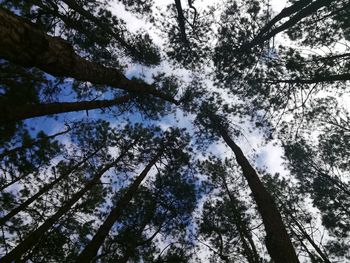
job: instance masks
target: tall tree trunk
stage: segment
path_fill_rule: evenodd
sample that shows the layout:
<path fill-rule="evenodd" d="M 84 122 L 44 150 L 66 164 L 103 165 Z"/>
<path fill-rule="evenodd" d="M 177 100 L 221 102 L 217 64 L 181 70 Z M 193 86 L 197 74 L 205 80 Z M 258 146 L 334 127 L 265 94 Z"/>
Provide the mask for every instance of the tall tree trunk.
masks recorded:
<path fill-rule="evenodd" d="M 31 147 L 54 138 L 58 136 L 66 134 L 72 130 L 72 128 L 70 127 L 64 131 L 60 132 L 48 136 L 42 137 L 44 138 L 37 139 L 33 141 L 28 143 L 24 143 L 23 145 L 10 149 L 6 149 L 1 153 L 0 154 L 0 160 L 5 157 L 13 154 L 17 152 Z"/>
<path fill-rule="evenodd" d="M 178 16 L 177 18 L 180 32 L 181 38 L 183 42 L 183 43 L 188 44 L 188 41 L 186 33 L 185 22 L 186 20 L 184 16 L 182 7 L 181 2 L 181 0 L 175 0 L 175 5 L 177 10 Z"/>
<path fill-rule="evenodd" d="M 281 12 L 279 13 L 274 17 L 260 30 L 258 34 L 255 38 L 257 39 L 261 37 L 266 33 L 273 29 L 274 25 L 281 20 L 299 11 L 306 6 L 312 2 L 312 0 L 298 0 L 293 4 L 281 10 Z"/>
<path fill-rule="evenodd" d="M 150 162 L 138 176 L 132 184 L 128 188 L 125 194 L 121 197 L 104 222 L 97 231 L 92 239 L 83 250 L 77 258 L 76 262 L 91 262 L 96 255 L 100 247 L 104 241 L 111 229 L 115 223 L 120 217 L 122 213 L 128 205 L 131 200 L 135 194 L 139 187 L 142 182 L 147 175 L 147 174 L 153 166 L 159 159 L 163 153 L 161 150 Z"/>
<path fill-rule="evenodd" d="M 20 176 L 17 177 L 11 181 L 7 183 L 6 183 L 0 187 L 0 191 L 2 191 L 7 188 L 14 184 L 22 179 L 23 179 L 33 173 L 27 173 L 25 174 L 24 174 Z M 34 175 L 38 175 L 38 174 L 37 170 Z"/>
<path fill-rule="evenodd" d="M 234 215 L 235 218 L 234 218 L 238 232 L 242 241 L 246 256 L 249 263 L 260 263 L 261 261 L 254 242 L 248 230 L 246 225 L 243 221 L 243 220 L 242 216 L 238 210 L 237 205 L 236 206 L 237 201 L 236 197 L 231 193 L 228 187 L 225 176 L 221 176 L 223 183 L 224 187 L 229 198 Z M 248 244 L 247 242 L 248 239 Z"/>
<path fill-rule="evenodd" d="M 4 225 L 7 221 L 20 212 L 24 210 L 31 204 L 35 201 L 42 195 L 50 190 L 58 183 L 62 180 L 67 177 L 77 169 L 89 159 L 95 155 L 100 149 L 98 149 L 86 157 L 81 161 L 75 165 L 68 171 L 64 173 L 50 183 L 44 186 L 35 194 L 20 205 L 15 208 L 10 212 L 4 216 L 0 218 L 0 226 Z"/>
<path fill-rule="evenodd" d="M 255 46 L 263 43 L 263 42 L 268 40 L 275 36 L 279 33 L 293 26 L 300 21 L 306 17 L 317 11 L 319 9 L 330 4 L 336 0 L 316 0 L 309 5 L 302 9 L 287 21 L 281 25 L 273 29 L 271 29 L 271 31 L 266 34 L 259 37 L 255 38 L 250 42 L 246 44 L 245 44 L 239 49 L 244 50 L 248 50 Z"/>
<path fill-rule="evenodd" d="M 91 62 L 81 57 L 75 53 L 72 46 L 66 41 L 57 37 L 51 37 L 31 23 L 1 7 L 0 8 L 0 56 L 5 59 L 26 67 L 36 67 L 50 74 L 60 77 L 71 77 L 77 80 L 90 82 L 97 85 L 107 85 L 137 94 L 150 94 L 173 103 L 177 104 L 177 101 L 171 97 L 157 90 L 151 85 L 128 79 L 117 69 L 105 67 L 99 64 Z"/>
<path fill-rule="evenodd" d="M 1 107 L 0 116 L 0 122 L 18 121 L 35 117 L 44 116 L 54 114 L 70 112 L 103 108 L 114 106 L 124 103 L 128 102 L 132 96 L 127 95 L 111 100 L 98 100 L 92 101 L 70 102 L 66 102 L 43 104 L 32 104 L 17 106 L 9 106 L 5 105 Z"/>
<path fill-rule="evenodd" d="M 312 246 L 316 251 L 322 259 L 323 261 L 327 263 L 331 263 L 327 256 L 315 242 L 306 231 L 302 225 L 298 222 L 297 218 L 295 218 L 293 214 L 286 208 L 285 211 L 291 218 L 294 223 L 299 230 L 306 239 Z M 295 234 L 297 235 L 296 232 Z"/>
<path fill-rule="evenodd" d="M 314 76 L 308 79 L 297 78 L 293 79 L 275 79 L 277 80 L 271 79 L 265 79 L 259 80 L 263 83 L 270 84 L 289 83 L 294 84 L 292 83 L 299 84 L 313 84 L 326 82 L 330 82 L 330 83 L 338 81 L 349 81 L 350 79 L 350 73 L 342 73 L 344 74 L 330 75 L 332 74 L 321 76 L 322 75 L 316 76 Z"/>
<path fill-rule="evenodd" d="M 105 166 L 99 170 L 89 182 L 87 182 L 83 188 L 73 195 L 71 199 L 67 200 L 59 210 L 42 224 L 42 225 L 29 235 L 9 253 L 2 258 L 0 260 L 1 263 L 10 263 L 14 261 L 16 262 L 21 260 L 22 255 L 35 246 L 36 244 L 43 235 L 58 221 L 60 217 L 67 213 L 77 201 L 78 201 L 89 191 L 98 183 L 103 174 L 116 165 L 124 156 L 126 152 L 123 152 L 115 161 Z"/>
<path fill-rule="evenodd" d="M 231 148 L 235 155 L 237 162 L 241 168 L 251 190 L 255 201 L 257 204 L 258 210 L 262 217 L 266 232 L 266 236 L 265 241 L 268 252 L 275 263 L 295 263 L 299 262 L 293 246 L 276 205 L 272 197 L 265 188 L 259 178 L 257 173 L 245 156 L 240 148 L 230 137 L 225 127 L 218 120 L 216 116 L 211 116 L 210 119 L 217 128 L 217 130 L 229 147 Z"/>
<path fill-rule="evenodd" d="M 302 246 L 309 256 L 311 260 L 312 263 L 321 263 L 322 261 L 322 259 L 314 254 L 310 251 L 306 244 L 305 244 L 303 239 L 297 235 L 293 229 L 291 229 L 291 233 L 295 236 L 297 237 L 300 242 L 301 246 Z"/>

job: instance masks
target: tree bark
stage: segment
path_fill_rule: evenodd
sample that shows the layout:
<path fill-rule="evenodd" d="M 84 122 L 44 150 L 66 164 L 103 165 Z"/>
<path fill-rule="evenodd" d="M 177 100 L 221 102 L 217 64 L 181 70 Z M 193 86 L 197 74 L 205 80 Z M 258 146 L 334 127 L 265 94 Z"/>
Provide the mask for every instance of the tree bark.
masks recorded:
<path fill-rule="evenodd" d="M 91 262 L 96 255 L 100 247 L 104 241 L 114 224 L 118 220 L 138 189 L 140 185 L 152 167 L 156 163 L 163 153 L 161 150 L 150 162 L 138 176 L 132 184 L 128 188 L 125 194 L 121 197 L 104 222 L 97 231 L 92 239 L 83 250 L 80 254 L 76 260 L 77 263 L 84 262 Z"/>
<path fill-rule="evenodd" d="M 13 106 L 7 105 L 1 106 L 0 117 L 0 123 L 3 122 L 18 121 L 36 117 L 62 113 L 78 111 L 96 109 L 109 107 L 118 105 L 124 103 L 128 102 L 132 96 L 128 95 L 111 100 L 98 100 L 92 101 L 70 102 L 63 102 L 44 104 L 30 104 L 18 106 Z"/>
<path fill-rule="evenodd" d="M 137 94 L 148 94 L 153 95 L 169 102 L 177 104 L 175 99 L 157 90 L 151 85 L 137 81 L 128 79 L 120 72 L 116 69 L 107 67 L 96 63 L 91 62 L 81 57 L 75 53 L 72 46 L 66 41 L 57 37 L 51 37 L 31 23 L 1 7 L 0 8 L 0 57 L 20 65 L 27 67 L 36 67 L 54 76 L 61 77 L 71 77 L 80 81 L 88 81 L 97 85 L 108 85 L 112 87 L 122 89 Z"/>
<path fill-rule="evenodd" d="M 68 171 L 64 173 L 50 183 L 44 186 L 35 194 L 20 205 L 15 208 L 10 212 L 4 216 L 0 218 L 0 226 L 4 225 L 7 221 L 20 212 L 24 210 L 31 204 L 35 201 L 42 195 L 50 190 L 57 184 L 72 173 L 77 169 L 89 159 L 95 155 L 100 149 L 96 150 L 98 151 L 95 151 L 86 157 L 81 161 L 75 165 Z"/>
<path fill-rule="evenodd" d="M 124 156 L 126 152 L 123 152 L 115 161 L 99 169 L 99 172 L 94 175 L 93 179 L 86 183 L 84 187 L 72 196 L 72 198 L 65 202 L 63 206 L 53 215 L 48 219 L 38 228 L 19 244 L 11 251 L 2 258 L 0 260 L 1 263 L 11 263 L 14 261 L 16 262 L 21 260 L 22 255 L 35 246 L 43 235 L 65 214 L 72 208 L 74 204 L 78 201 L 89 191 L 98 183 L 103 174 L 116 165 Z"/>
<path fill-rule="evenodd" d="M 275 263 L 298 263 L 299 261 L 296 255 L 294 248 L 286 230 L 286 229 L 276 205 L 272 197 L 265 188 L 259 178 L 257 173 L 243 153 L 239 146 L 231 139 L 224 126 L 220 124 L 216 117 L 210 116 L 211 120 L 217 128 L 217 130 L 223 139 L 232 150 L 234 152 L 237 162 L 241 168 L 251 190 L 254 199 L 257 204 L 258 210 L 262 217 L 266 233 L 265 241 L 268 252 Z"/>

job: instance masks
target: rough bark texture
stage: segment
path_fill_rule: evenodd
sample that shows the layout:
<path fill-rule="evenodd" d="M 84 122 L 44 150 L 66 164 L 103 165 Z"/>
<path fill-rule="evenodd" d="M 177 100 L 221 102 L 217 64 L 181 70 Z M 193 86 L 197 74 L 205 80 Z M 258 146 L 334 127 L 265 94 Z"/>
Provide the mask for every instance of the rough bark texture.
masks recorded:
<path fill-rule="evenodd" d="M 158 160 L 162 156 L 162 151 L 156 155 L 138 176 L 135 180 L 129 187 L 125 194 L 118 201 L 116 205 L 112 210 L 105 221 L 100 227 L 88 245 L 84 249 L 78 257 L 76 261 L 77 263 L 84 262 L 91 262 L 96 255 L 100 247 L 104 241 L 106 237 L 115 223 L 120 217 L 122 213 L 125 209 L 135 194 L 139 187 L 142 182 L 152 167 Z"/>
<path fill-rule="evenodd" d="M 241 168 L 251 190 L 259 212 L 261 215 L 266 232 L 266 236 L 265 241 L 268 252 L 275 263 L 295 263 L 299 262 L 294 249 L 276 205 L 271 195 L 269 194 L 260 180 L 257 173 L 245 156 L 240 148 L 230 137 L 225 128 L 216 121 L 217 132 L 218 131 L 224 140 L 234 153 L 238 164 Z"/>
<path fill-rule="evenodd" d="M 0 122 L 18 121 L 36 117 L 69 112 L 88 110 L 103 108 L 114 106 L 128 102 L 131 98 L 130 94 L 111 100 L 99 100 L 91 101 L 69 102 L 63 102 L 44 104 L 30 104 L 18 106 L 12 106 L 8 105 L 0 106 Z"/>
<path fill-rule="evenodd" d="M 63 77 L 71 77 L 80 81 L 88 81 L 94 84 L 101 85 L 107 85 L 137 94 L 150 94 L 173 103 L 178 103 L 173 98 L 157 90 L 152 86 L 145 83 L 127 79 L 122 73 L 115 69 L 91 62 L 81 57 L 75 53 L 72 46 L 66 41 L 57 37 L 51 37 L 31 23 L 5 9 L 0 7 L 0 57 L 20 65 L 27 67 L 36 67 L 54 76 Z"/>

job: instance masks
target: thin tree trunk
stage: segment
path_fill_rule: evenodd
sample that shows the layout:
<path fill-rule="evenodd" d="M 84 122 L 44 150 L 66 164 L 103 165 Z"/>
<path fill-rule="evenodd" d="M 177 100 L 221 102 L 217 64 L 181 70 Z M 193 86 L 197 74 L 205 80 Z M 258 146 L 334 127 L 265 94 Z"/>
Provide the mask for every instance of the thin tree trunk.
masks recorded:
<path fill-rule="evenodd" d="M 182 7 L 181 2 L 181 0 L 175 0 L 175 5 L 177 10 L 178 16 L 177 18 L 180 32 L 182 40 L 184 43 L 188 44 L 188 41 L 186 33 L 185 22 L 186 21 L 184 16 Z"/>
<path fill-rule="evenodd" d="M 31 174 L 33 173 L 28 173 L 17 177 L 11 181 L 1 186 L 0 191 L 2 191 L 7 188 L 19 181 L 24 178 L 30 175 Z M 39 172 L 35 172 L 35 175 L 39 174 L 37 173 Z"/>
<path fill-rule="evenodd" d="M 70 102 L 66 102 L 43 104 L 32 104 L 17 106 L 7 106 L 5 105 L 1 107 L 0 116 L 0 122 L 18 121 L 22 120 L 36 117 L 62 113 L 78 111 L 95 109 L 104 108 L 118 105 L 124 103 L 128 102 L 132 96 L 128 95 L 111 100 L 98 100 L 92 101 Z"/>
<path fill-rule="evenodd" d="M 72 46 L 66 41 L 57 37 L 51 37 L 31 23 L 1 7 L 0 8 L 0 56 L 5 59 L 26 67 L 36 67 L 52 75 L 59 77 L 71 77 L 80 81 L 88 81 L 97 85 L 108 85 L 112 87 L 122 89 L 137 94 L 150 94 L 173 103 L 177 104 L 177 101 L 171 97 L 157 90 L 151 85 L 128 79 L 117 69 L 105 67 L 99 64 L 91 62 L 81 57 L 75 53 Z"/>
<path fill-rule="evenodd" d="M 98 149 L 86 157 L 81 161 L 75 165 L 68 171 L 64 173 L 50 183 L 44 186 L 35 194 L 20 205 L 15 208 L 10 212 L 4 216 L 0 218 L 0 226 L 4 225 L 7 221 L 20 212 L 24 210 L 31 204 L 35 201 L 42 195 L 50 190 L 58 183 L 72 173 L 77 169 L 89 159 L 95 155 L 100 149 Z"/>
<path fill-rule="evenodd" d="M 24 143 L 23 145 L 10 149 L 6 149 L 1 153 L 0 154 L 0 160 L 5 157 L 9 155 L 11 155 L 17 152 L 36 145 L 39 144 L 44 141 L 47 141 L 61 135 L 67 134 L 68 132 L 72 130 L 72 129 L 70 126 L 67 130 L 50 135 L 43 138 L 38 139 L 28 143 Z"/>
<path fill-rule="evenodd" d="M 137 50 L 131 45 L 124 40 L 121 36 L 124 33 L 117 33 L 112 30 L 109 25 L 102 22 L 94 15 L 87 11 L 74 0 L 62 0 L 67 6 L 78 13 L 83 17 L 93 22 L 102 30 L 111 36 L 118 41 L 121 46 L 128 52 L 126 53 L 132 53 L 130 54 L 137 52 Z"/>
<path fill-rule="evenodd" d="M 269 32 L 273 28 L 275 24 L 284 18 L 285 18 L 299 11 L 312 2 L 312 0 L 298 0 L 298 1 L 291 5 L 281 10 L 282 11 L 273 18 L 260 30 L 258 34 L 255 38 L 257 39 L 263 36 L 265 33 Z"/>
<path fill-rule="evenodd" d="M 42 224 L 42 225 L 29 235 L 9 253 L 2 258 L 0 260 L 1 263 L 12 263 L 13 261 L 17 262 L 17 261 L 21 260 L 22 255 L 35 246 L 43 235 L 65 214 L 71 209 L 74 204 L 78 201 L 89 191 L 98 183 L 103 174 L 113 167 L 126 155 L 124 151 L 115 161 L 105 166 L 99 170 L 90 181 L 85 184 L 84 188 L 80 190 L 72 196 L 72 198 L 65 202 L 63 206 L 53 215 Z"/>
<path fill-rule="evenodd" d="M 236 197 L 232 195 L 228 187 L 226 180 L 224 176 L 222 176 L 224 187 L 231 203 L 231 207 L 234 213 L 235 217 L 236 226 L 243 244 L 244 249 L 246 252 L 247 258 L 250 263 L 257 263 L 261 262 L 260 257 L 256 249 L 256 247 L 246 226 L 244 222 L 243 221 L 242 217 L 237 208 L 236 203 Z M 250 245 L 250 247 L 248 244 L 246 240 L 247 239 Z"/>
<path fill-rule="evenodd" d="M 96 255 L 100 247 L 104 241 L 111 229 L 115 223 L 120 217 L 122 213 L 128 205 L 138 189 L 140 185 L 150 170 L 155 164 L 159 159 L 163 153 L 161 150 L 150 162 L 138 176 L 132 184 L 128 188 L 125 194 L 121 197 L 104 222 L 97 231 L 92 239 L 83 250 L 80 254 L 76 260 L 77 263 L 84 262 L 91 262 Z"/>
<path fill-rule="evenodd" d="M 265 241 L 268 252 L 275 263 L 295 263 L 299 262 L 293 246 L 279 212 L 273 199 L 260 180 L 256 171 L 251 165 L 237 144 L 231 139 L 224 126 L 218 121 L 217 117 L 211 116 L 211 120 L 217 128 L 217 130 L 227 144 L 235 154 L 237 162 L 240 166 L 251 190 L 259 211 L 262 217 L 264 226 L 265 226 L 266 236 Z"/>
<path fill-rule="evenodd" d="M 298 221 L 292 214 L 291 212 L 287 211 L 287 209 L 284 209 L 291 218 L 294 223 L 302 234 L 308 241 L 316 251 L 323 260 L 323 261 L 327 263 L 331 263 L 326 254 L 318 247 L 314 241 L 305 230 L 301 224 Z"/>
<path fill-rule="evenodd" d="M 298 78 L 294 79 L 275 79 L 277 80 L 269 79 L 261 80 L 262 83 L 273 84 L 283 83 L 298 84 L 313 84 L 325 82 L 329 82 L 344 81 L 349 81 L 350 79 L 350 75 L 349 73 L 346 73 L 342 74 L 332 75 L 320 76 L 316 76 L 309 79 L 302 79 Z"/>
<path fill-rule="evenodd" d="M 265 41 L 269 40 L 270 39 L 279 33 L 293 26 L 304 18 L 310 15 L 315 12 L 319 9 L 332 3 L 335 0 L 316 0 L 316 1 L 312 3 L 303 9 L 293 16 L 287 21 L 281 25 L 273 29 L 268 33 L 265 35 L 258 37 L 260 38 L 255 38 L 250 42 L 246 44 L 245 44 L 239 49 L 244 50 L 248 50 L 257 45 L 261 44 Z"/>
<path fill-rule="evenodd" d="M 317 256 L 317 257 L 311 252 L 304 242 L 302 238 L 298 236 L 296 232 L 292 229 L 291 228 L 291 233 L 298 238 L 299 241 L 301 245 L 305 250 L 309 256 L 311 260 L 312 263 L 318 263 L 322 262 L 322 259 L 321 258 Z"/>

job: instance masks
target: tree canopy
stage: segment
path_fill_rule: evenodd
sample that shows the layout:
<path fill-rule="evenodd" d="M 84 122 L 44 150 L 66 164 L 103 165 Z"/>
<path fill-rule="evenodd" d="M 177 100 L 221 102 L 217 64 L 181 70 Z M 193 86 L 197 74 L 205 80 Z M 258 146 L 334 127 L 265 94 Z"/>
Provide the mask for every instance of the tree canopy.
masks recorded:
<path fill-rule="evenodd" d="M 196 0 L 114 0 L 0 0 L 0 262 L 122 262 L 189 263 L 196 262 L 221 263 L 238 262 L 257 263 L 350 262 L 350 98 L 348 88 L 350 77 L 350 0 L 226 0 L 204 1 Z"/>

